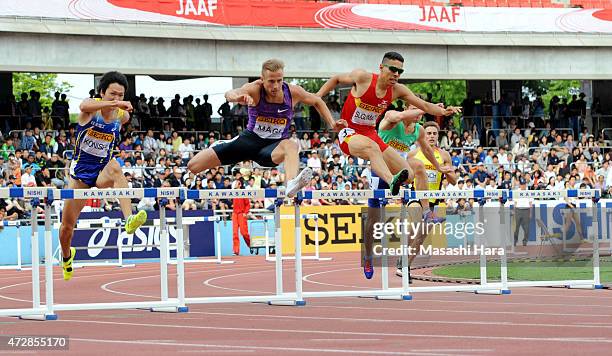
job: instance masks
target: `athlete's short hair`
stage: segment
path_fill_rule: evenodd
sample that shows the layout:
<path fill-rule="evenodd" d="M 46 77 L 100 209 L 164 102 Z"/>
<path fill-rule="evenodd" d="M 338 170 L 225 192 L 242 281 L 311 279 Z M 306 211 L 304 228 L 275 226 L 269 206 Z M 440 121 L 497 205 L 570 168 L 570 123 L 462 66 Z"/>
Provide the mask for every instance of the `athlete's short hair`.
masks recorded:
<path fill-rule="evenodd" d="M 424 129 L 428 128 L 429 127 L 434 127 L 438 130 L 436 131 L 440 131 L 440 128 L 437 122 L 433 121 L 428 121 L 423 124 Z"/>
<path fill-rule="evenodd" d="M 100 80 L 98 87 L 98 93 L 106 92 L 108 88 L 112 83 L 116 83 L 124 87 L 125 92 L 127 92 L 129 87 L 127 79 L 125 75 L 119 72 L 115 71 L 111 71 L 104 74 Z"/>
<path fill-rule="evenodd" d="M 404 63 L 404 59 L 402 55 L 396 52 L 391 51 L 386 53 L 385 53 L 383 57 L 383 62 L 386 60 L 396 60 L 402 62 L 400 63 Z"/>
<path fill-rule="evenodd" d="M 273 72 L 284 69 L 284 62 L 279 59 L 270 59 L 263 62 L 262 67 L 262 75 L 266 69 L 267 70 Z"/>

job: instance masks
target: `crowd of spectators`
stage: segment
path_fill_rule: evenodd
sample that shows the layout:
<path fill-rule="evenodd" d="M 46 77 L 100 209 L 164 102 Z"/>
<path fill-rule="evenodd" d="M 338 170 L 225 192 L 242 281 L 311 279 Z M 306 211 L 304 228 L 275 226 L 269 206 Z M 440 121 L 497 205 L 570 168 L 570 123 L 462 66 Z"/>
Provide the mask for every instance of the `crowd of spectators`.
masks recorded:
<path fill-rule="evenodd" d="M 443 180 L 441 189 L 516 189 L 521 181 L 525 181 L 529 189 L 563 189 L 584 187 L 600 189 L 604 195 L 612 193 L 612 148 L 601 131 L 594 135 L 584 124 L 585 117 L 580 104 L 581 97 L 567 104 L 554 98 L 547 116 L 540 98 L 532 102 L 525 98 L 521 105 L 506 105 L 502 102 L 489 108 L 486 101 L 477 102 L 468 97 L 464 102 L 464 115 L 447 118 L 426 116 L 423 120 L 435 120 L 441 125 L 440 146 L 449 151 L 459 180 L 455 187 Z M 206 95 L 194 101 L 192 96 L 181 99 L 178 93 L 166 109 L 163 98 L 148 98 L 143 93 L 134 102 L 133 121 L 123 128 L 116 156 L 131 187 L 174 187 L 183 186 L 193 189 L 234 189 L 238 181 L 247 189 L 273 188 L 285 185 L 285 177 L 282 165 L 277 168 L 263 168 L 250 161 L 230 167 L 220 167 L 195 175 L 187 171 L 186 164 L 192 156 L 220 139 L 229 139 L 243 130 L 247 110 L 244 106 L 225 103 L 216 111 L 222 119 L 215 127 L 212 121 L 213 109 Z M 38 92 L 21 95 L 21 102 L 1 106 L 3 135 L 0 151 L 0 187 L 66 186 L 69 162 L 75 146 L 75 125 L 69 122 L 69 105 L 64 94 L 56 93 L 51 109 L 41 107 Z M 368 164 L 362 160 L 342 155 L 334 133 L 321 128 L 321 121 L 314 110 L 298 106 L 290 139 L 299 145 L 301 165 L 311 167 L 316 173 L 306 189 L 313 190 L 368 189 Z M 26 202 L 15 199 L 0 200 L 0 218 L 21 218 L 27 214 Z M 231 209 L 231 200 L 209 202 L 188 200 L 184 204 L 185 209 Z M 364 202 L 351 200 L 333 201 L 321 199 L 303 202 L 311 205 L 359 204 Z M 339 118 L 341 106 L 337 96 L 326 100 L 333 116 Z M 155 210 L 158 204 L 153 198 L 133 202 L 141 209 Z M 119 209 L 116 201 L 89 202 L 94 208 Z M 266 208 L 272 205 L 272 200 L 252 201 L 252 208 Z"/>

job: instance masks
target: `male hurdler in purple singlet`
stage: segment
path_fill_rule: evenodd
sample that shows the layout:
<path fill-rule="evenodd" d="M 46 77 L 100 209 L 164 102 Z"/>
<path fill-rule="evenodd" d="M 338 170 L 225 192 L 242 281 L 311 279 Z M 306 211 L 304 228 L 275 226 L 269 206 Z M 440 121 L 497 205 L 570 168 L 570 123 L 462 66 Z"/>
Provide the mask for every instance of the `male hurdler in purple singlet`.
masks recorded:
<path fill-rule="evenodd" d="M 248 123 L 246 129 L 239 135 L 230 140 L 222 141 L 202 151 L 190 160 L 188 164 L 188 169 L 195 174 L 220 165 L 231 165 L 241 161 L 252 160 L 265 167 L 274 167 L 284 162 L 287 182 L 286 187 L 286 196 L 292 197 L 311 181 L 312 173 L 311 168 L 306 168 L 298 174 L 299 164 L 299 146 L 289 139 L 290 135 L 289 130 L 292 123 L 293 113 L 293 107 L 299 102 L 313 106 L 334 130 L 340 130 L 346 126 L 346 122 L 342 120 L 334 121 L 331 113 L 321 98 L 305 91 L 302 87 L 287 83 L 283 80 L 284 72 L 284 65 L 282 61 L 274 59 L 263 62 L 260 79 L 224 93 L 227 101 L 248 105 Z"/>

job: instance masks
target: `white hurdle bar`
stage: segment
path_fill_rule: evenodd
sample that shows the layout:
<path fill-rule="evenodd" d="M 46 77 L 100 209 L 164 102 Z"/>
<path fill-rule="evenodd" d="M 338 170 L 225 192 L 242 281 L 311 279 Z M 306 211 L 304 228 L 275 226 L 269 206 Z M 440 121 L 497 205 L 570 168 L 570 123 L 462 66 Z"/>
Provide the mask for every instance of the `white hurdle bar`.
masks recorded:
<path fill-rule="evenodd" d="M 0 316 L 19 316 L 23 318 L 42 320 L 56 319 L 55 311 L 70 310 L 98 310 L 144 308 L 154 311 L 181 312 L 186 312 L 184 289 L 184 277 L 182 223 L 182 209 L 181 204 L 177 204 L 177 226 L 178 232 L 177 243 L 178 247 L 177 280 L 177 297 L 165 300 L 128 302 L 59 304 L 53 300 L 53 253 L 51 243 L 50 203 L 55 199 L 88 199 L 93 197 L 102 198 L 129 198 L 160 197 L 172 199 L 182 199 L 184 195 L 184 189 L 178 188 L 167 188 L 157 189 L 153 188 L 89 190 L 83 189 L 66 189 L 62 190 L 47 188 L 9 188 L 0 190 L 0 198 L 13 197 L 47 199 L 45 206 L 45 274 L 46 306 L 41 306 L 40 301 L 40 294 L 38 270 L 38 258 L 33 258 L 33 307 L 26 309 L 18 309 L 0 310 Z M 34 233 L 32 237 L 33 256 L 38 256 L 38 246 L 37 237 Z M 35 219 L 36 214 L 33 212 L 33 227 L 37 226 Z"/>
<path fill-rule="evenodd" d="M 8 265 L 0 266 L 0 270 L 11 270 L 24 271 L 31 270 L 31 267 L 24 267 L 23 264 L 22 253 L 21 248 L 22 250 L 21 231 L 21 226 L 25 226 L 23 225 L 21 220 L 12 221 L 5 220 L 1 222 L 3 227 L 8 227 L 12 226 L 17 228 L 16 234 L 15 238 L 16 238 L 17 261 L 15 265 Z"/>
<path fill-rule="evenodd" d="M 247 198 L 251 199 L 270 198 L 277 198 L 275 205 L 275 225 L 276 229 L 275 236 L 276 262 L 275 269 L 276 283 L 275 294 L 240 296 L 200 297 L 191 297 L 185 298 L 187 304 L 233 303 L 243 303 L 247 302 L 266 303 L 273 305 L 284 305 L 295 306 L 306 305 L 300 292 L 302 280 L 301 273 L 301 259 L 299 255 L 301 244 L 301 233 L 298 228 L 295 233 L 296 249 L 298 253 L 298 257 L 295 262 L 295 273 L 296 291 L 292 293 L 287 293 L 283 291 L 282 250 L 282 244 L 280 224 L 280 207 L 279 198 L 284 198 L 284 192 L 271 189 L 249 190 L 236 190 L 223 189 L 219 190 L 187 190 L 187 199 L 203 199 L 207 200 L 212 199 L 224 199 Z M 299 206 L 296 210 L 297 222 L 299 226 Z"/>
<path fill-rule="evenodd" d="M 31 216 L 31 224 L 32 228 L 31 241 L 32 269 L 31 267 L 32 287 L 32 308 L 0 309 L 0 316 L 16 316 L 21 319 L 32 320 L 53 320 L 57 319 L 57 315 L 52 311 L 52 304 L 48 304 L 51 308 L 41 304 L 40 277 L 39 248 L 37 211 L 38 201 L 34 200 L 32 203 Z M 49 268 L 45 268 L 45 280 L 52 279 Z M 52 261 L 45 259 L 45 266 L 52 266 Z M 0 195 L 7 189 L 0 189 Z M 46 287 L 52 286 L 52 282 L 46 284 Z M 52 288 L 50 293 L 46 293 L 46 298 L 52 293 Z"/>
<path fill-rule="evenodd" d="M 580 198 L 600 198 L 600 191 L 593 189 L 554 191 L 538 191 L 504 190 L 497 190 L 445 191 L 400 191 L 399 196 L 394 197 L 390 195 L 389 191 L 376 190 L 366 191 L 337 191 L 333 190 L 321 191 L 308 191 L 303 194 L 305 199 L 316 199 L 320 198 L 335 199 L 355 198 L 359 199 L 374 198 L 402 198 L 403 205 L 409 201 L 421 199 L 507 199 L 524 198 L 545 199 L 571 197 Z M 576 286 L 580 285 L 601 288 L 601 284 L 596 284 L 599 279 L 599 269 L 594 267 L 594 276 L 592 280 L 576 281 L 549 281 L 527 282 L 507 282 L 507 264 L 502 262 L 501 267 L 501 281 L 497 283 L 488 283 L 483 279 L 479 285 L 462 285 L 419 287 L 409 287 L 407 278 L 402 278 L 402 287 L 377 290 L 343 291 L 303 292 L 305 298 L 314 297 L 336 297 L 345 296 L 368 297 L 376 297 L 380 299 L 394 299 L 409 300 L 408 295 L 412 292 L 430 292 L 467 291 L 484 294 L 510 294 L 509 287 L 538 286 L 554 286 L 559 285 Z M 486 259 L 480 263 L 485 263 L 483 272 L 486 277 Z M 402 266 L 405 277 L 408 266 Z M 408 259 L 405 254 L 402 259 Z"/>
<path fill-rule="evenodd" d="M 311 255 L 301 256 L 302 260 L 330 261 L 333 259 L 330 257 L 320 257 L 319 222 L 319 218 L 318 214 L 301 214 L 301 219 L 313 219 L 315 222 L 315 254 Z M 265 225 L 266 245 L 266 261 L 270 262 L 275 261 L 275 258 L 270 256 L 269 251 L 269 244 L 267 236 L 268 233 L 267 224 Z M 283 260 L 295 260 L 297 256 L 293 255 L 294 256 L 282 256 Z M 290 215 L 281 215 L 281 219 L 294 219 L 294 217 Z M 264 225 L 265 223 L 265 217 L 264 219 Z M 275 249 L 276 252 L 276 246 Z"/>

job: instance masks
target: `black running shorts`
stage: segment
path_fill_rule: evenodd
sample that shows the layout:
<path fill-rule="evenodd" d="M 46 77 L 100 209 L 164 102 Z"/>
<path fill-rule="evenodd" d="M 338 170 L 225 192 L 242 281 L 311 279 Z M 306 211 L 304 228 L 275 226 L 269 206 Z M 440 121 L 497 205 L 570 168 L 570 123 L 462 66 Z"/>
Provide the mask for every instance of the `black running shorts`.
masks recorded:
<path fill-rule="evenodd" d="M 273 151 L 283 139 L 265 139 L 250 131 L 246 130 L 231 140 L 221 141 L 211 147 L 214 150 L 222 165 L 231 165 L 243 161 L 252 160 L 265 167 L 275 167 L 279 164 L 274 163 L 271 156 Z"/>

